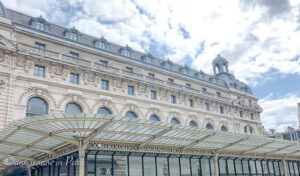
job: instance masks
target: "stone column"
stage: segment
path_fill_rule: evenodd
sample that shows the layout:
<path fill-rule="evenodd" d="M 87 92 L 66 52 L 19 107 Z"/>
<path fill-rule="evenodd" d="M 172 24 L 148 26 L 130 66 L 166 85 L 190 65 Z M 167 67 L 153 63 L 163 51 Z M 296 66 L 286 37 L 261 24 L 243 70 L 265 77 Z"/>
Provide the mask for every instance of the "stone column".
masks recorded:
<path fill-rule="evenodd" d="M 282 163 L 284 171 L 284 175 L 287 176 L 288 176 L 288 174 L 286 162 L 285 158 L 283 158 L 282 161 Z"/>
<path fill-rule="evenodd" d="M 87 146 L 83 144 L 83 140 L 79 140 L 79 146 L 78 150 L 79 154 L 79 176 L 85 176 L 85 153 L 86 147 L 84 146 Z"/>
<path fill-rule="evenodd" d="M 219 176 L 219 172 L 218 159 L 218 155 L 215 151 L 213 155 L 214 164 L 215 176 Z"/>

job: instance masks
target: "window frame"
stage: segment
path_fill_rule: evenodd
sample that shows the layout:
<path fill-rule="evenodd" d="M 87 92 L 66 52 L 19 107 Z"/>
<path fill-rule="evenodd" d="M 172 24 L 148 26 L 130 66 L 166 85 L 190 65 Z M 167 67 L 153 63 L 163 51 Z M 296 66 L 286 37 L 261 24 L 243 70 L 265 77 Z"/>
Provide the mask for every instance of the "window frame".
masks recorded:
<path fill-rule="evenodd" d="M 77 84 L 78 86 L 79 82 L 79 75 L 80 74 L 71 72 L 70 75 L 70 83 L 75 84 Z M 75 77 L 76 75 L 76 82 L 72 81 L 75 80 L 74 77 L 75 79 Z"/>
<path fill-rule="evenodd" d="M 135 92 L 134 90 L 134 86 L 132 85 L 128 85 L 127 90 L 127 94 L 131 96 L 134 96 Z"/>
<path fill-rule="evenodd" d="M 46 67 L 41 65 L 35 64 L 34 69 L 34 76 L 42 78 L 45 78 L 45 69 Z M 43 74 L 40 74 L 41 73 Z"/>
<path fill-rule="evenodd" d="M 109 81 L 107 80 L 101 79 L 101 89 L 104 90 L 109 90 Z"/>

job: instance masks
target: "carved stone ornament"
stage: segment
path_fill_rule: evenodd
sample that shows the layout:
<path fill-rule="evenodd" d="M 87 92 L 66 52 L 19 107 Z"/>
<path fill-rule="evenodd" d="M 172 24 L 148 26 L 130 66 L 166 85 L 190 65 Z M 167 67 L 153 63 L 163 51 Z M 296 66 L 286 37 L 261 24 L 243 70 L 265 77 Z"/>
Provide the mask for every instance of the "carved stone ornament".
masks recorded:
<path fill-rule="evenodd" d="M 16 65 L 20 67 L 25 67 L 26 64 L 26 60 L 24 56 L 20 55 L 18 55 L 16 59 Z"/>

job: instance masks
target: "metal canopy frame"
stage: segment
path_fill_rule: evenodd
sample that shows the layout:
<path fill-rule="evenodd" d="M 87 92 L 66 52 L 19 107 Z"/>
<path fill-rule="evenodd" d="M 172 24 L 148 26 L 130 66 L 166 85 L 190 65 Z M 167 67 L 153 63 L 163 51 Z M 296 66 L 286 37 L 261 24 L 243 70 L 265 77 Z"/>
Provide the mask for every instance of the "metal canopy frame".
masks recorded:
<path fill-rule="evenodd" d="M 181 148 L 181 150 L 200 150 L 210 151 L 214 153 L 223 152 L 235 153 L 240 155 L 249 154 L 257 154 L 271 157 L 294 158 L 300 159 L 300 143 L 290 141 L 275 139 L 271 139 L 260 136 L 233 133 L 176 125 L 171 125 L 166 123 L 156 122 L 140 119 L 131 119 L 109 115 L 104 116 L 99 114 L 55 114 L 51 115 L 40 115 L 15 121 L 4 128 L 0 133 L 0 158 L 1 162 L 6 156 L 13 156 L 20 160 L 35 160 L 39 155 L 48 154 L 56 155 L 56 149 L 64 145 L 69 144 L 77 146 L 87 145 L 91 142 L 96 142 L 107 141 L 115 143 L 125 143 L 136 144 L 140 147 L 148 146 L 173 147 Z"/>

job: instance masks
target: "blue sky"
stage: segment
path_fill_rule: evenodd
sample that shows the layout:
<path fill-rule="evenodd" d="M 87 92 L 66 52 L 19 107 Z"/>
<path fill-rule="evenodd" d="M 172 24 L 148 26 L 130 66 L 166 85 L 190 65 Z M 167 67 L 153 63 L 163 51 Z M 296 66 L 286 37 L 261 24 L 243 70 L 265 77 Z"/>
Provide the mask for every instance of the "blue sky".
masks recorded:
<path fill-rule="evenodd" d="M 227 58 L 230 63 L 230 70 L 238 79 L 247 83 L 253 90 L 255 94 L 259 99 L 259 103 L 264 109 L 261 118 L 266 129 L 274 128 L 279 131 L 285 130 L 287 125 L 297 127 L 297 102 L 300 102 L 300 62 L 299 55 L 300 27 L 299 0 L 216 0 L 206 1 L 192 0 L 188 1 L 184 0 L 153 0 L 149 1 L 141 0 L 72 0 L 68 1 L 58 0 L 2 0 L 5 6 L 34 16 L 42 16 L 51 22 L 68 27 L 74 27 L 84 33 L 99 37 L 103 36 L 108 40 L 123 45 L 127 44 L 134 49 L 148 53 L 149 52 L 158 57 L 171 60 L 180 64 L 185 64 L 195 69 L 202 70 L 207 73 L 212 73 L 211 63 L 218 53 Z"/>

